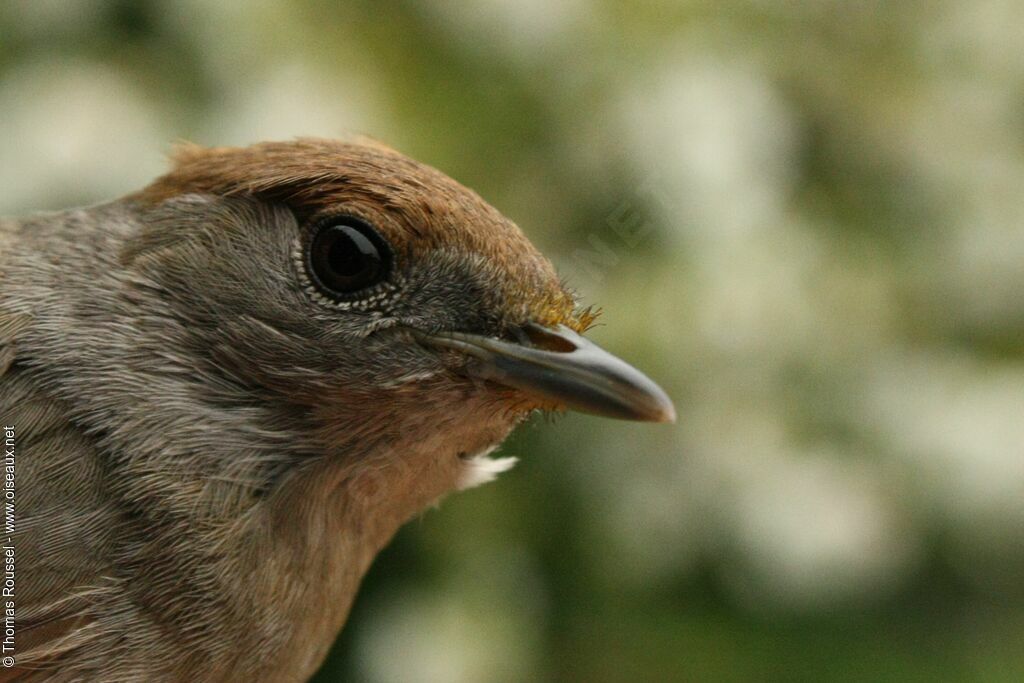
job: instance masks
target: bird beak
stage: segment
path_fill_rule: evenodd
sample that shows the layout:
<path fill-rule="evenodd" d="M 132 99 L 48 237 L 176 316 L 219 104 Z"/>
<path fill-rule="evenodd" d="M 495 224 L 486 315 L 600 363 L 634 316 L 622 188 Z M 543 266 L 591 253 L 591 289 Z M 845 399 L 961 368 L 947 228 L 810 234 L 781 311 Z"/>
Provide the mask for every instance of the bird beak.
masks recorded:
<path fill-rule="evenodd" d="M 519 390 L 528 395 L 563 406 L 567 409 L 620 419 L 656 422 L 674 422 L 676 418 L 673 403 L 661 388 L 641 372 L 563 325 L 551 328 L 531 323 L 517 330 L 518 343 L 495 338 L 457 332 L 427 334 L 415 330 L 414 335 L 421 344 L 459 351 L 473 360 L 466 367 L 466 374 Z"/>

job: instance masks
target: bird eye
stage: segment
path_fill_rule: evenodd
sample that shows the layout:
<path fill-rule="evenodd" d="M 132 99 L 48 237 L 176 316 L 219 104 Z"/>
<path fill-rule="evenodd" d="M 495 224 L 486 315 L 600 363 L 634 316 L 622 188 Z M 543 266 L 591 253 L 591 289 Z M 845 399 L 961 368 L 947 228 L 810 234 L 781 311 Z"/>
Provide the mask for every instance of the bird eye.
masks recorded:
<path fill-rule="evenodd" d="M 312 280 L 324 293 L 333 298 L 350 299 L 351 295 L 380 283 L 387 276 L 390 263 L 391 252 L 386 242 L 369 224 L 357 219 L 347 217 L 326 222 L 316 229 L 308 249 L 307 267 Z"/>

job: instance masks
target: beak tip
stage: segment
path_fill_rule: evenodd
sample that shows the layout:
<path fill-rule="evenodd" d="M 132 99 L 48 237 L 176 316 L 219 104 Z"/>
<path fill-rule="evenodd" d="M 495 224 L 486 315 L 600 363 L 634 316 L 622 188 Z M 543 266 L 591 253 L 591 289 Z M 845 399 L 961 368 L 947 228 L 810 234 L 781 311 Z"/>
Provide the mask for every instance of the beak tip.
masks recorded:
<path fill-rule="evenodd" d="M 645 415 L 646 421 L 657 423 L 663 423 L 674 424 L 677 420 L 677 414 L 673 402 L 666 395 L 662 395 L 657 403 L 650 412 Z"/>

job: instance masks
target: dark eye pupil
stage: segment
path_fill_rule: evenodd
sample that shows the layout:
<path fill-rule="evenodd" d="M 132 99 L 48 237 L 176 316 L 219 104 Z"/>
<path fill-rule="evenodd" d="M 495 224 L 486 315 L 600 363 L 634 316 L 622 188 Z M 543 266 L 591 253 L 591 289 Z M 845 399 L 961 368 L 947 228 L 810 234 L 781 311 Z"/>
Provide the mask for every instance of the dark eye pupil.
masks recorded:
<path fill-rule="evenodd" d="M 330 234 L 327 238 L 327 264 L 333 275 L 340 278 L 356 278 L 365 277 L 368 272 L 376 269 L 380 264 L 380 258 L 376 248 L 369 240 L 353 228 L 346 226 L 332 229 Z"/>
<path fill-rule="evenodd" d="M 309 257 L 309 271 L 316 285 L 328 295 L 335 297 L 354 293 L 378 283 L 386 277 L 388 249 L 380 236 L 369 226 L 356 221 L 325 225 L 317 230 L 310 246 Z"/>

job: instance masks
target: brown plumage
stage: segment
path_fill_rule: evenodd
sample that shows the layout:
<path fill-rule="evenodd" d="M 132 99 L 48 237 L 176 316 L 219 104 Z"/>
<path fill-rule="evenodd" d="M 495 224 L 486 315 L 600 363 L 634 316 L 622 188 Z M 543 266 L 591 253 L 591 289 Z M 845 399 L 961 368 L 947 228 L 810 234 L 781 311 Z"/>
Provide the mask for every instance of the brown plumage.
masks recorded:
<path fill-rule="evenodd" d="M 592 322 L 518 228 L 472 192 L 439 173 L 381 145 L 303 139 L 239 149 L 182 149 L 171 172 L 136 194 L 109 204 L 0 223 L 0 405 L 4 421 L 17 429 L 18 530 L 17 667 L 0 673 L 0 681 L 299 681 L 314 672 L 343 623 L 363 573 L 400 524 L 452 490 L 484 482 L 511 463 L 486 456 L 532 409 L 566 407 L 633 419 L 672 420 L 671 403 L 648 379 L 578 336 Z"/>

